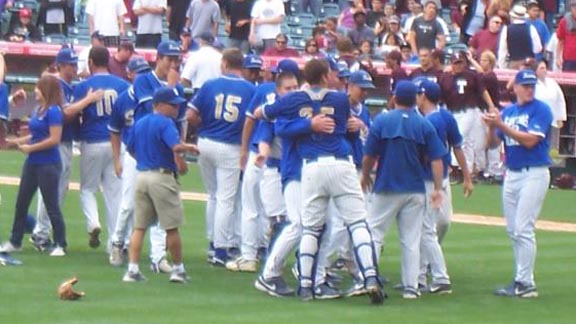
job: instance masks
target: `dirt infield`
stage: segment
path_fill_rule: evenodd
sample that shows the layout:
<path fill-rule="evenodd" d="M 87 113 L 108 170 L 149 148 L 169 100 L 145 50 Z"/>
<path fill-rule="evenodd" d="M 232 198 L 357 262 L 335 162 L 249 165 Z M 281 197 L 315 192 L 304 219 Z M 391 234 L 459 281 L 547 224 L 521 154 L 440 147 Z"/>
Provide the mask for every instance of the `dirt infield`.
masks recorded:
<path fill-rule="evenodd" d="M 505 226 L 505 220 L 501 217 L 464 214 L 454 214 L 452 218 L 453 222 L 478 225 L 491 226 Z M 570 223 L 538 220 L 535 227 L 540 230 L 559 232 L 567 232 L 576 233 L 576 224 Z M 182 192 L 181 196 L 183 200 L 194 201 L 207 201 L 207 195 L 203 193 L 189 192 Z M 10 177 L 0 176 L 0 184 L 19 186 L 20 179 L 16 177 Z M 79 183 L 75 182 L 71 182 L 69 188 L 72 190 L 79 190 Z"/>

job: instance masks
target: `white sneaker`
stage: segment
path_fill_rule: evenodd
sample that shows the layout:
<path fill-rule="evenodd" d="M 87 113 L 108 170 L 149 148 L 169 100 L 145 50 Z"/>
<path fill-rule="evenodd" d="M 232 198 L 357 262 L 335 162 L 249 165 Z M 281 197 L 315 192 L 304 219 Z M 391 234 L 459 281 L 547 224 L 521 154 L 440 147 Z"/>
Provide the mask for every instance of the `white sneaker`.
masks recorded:
<path fill-rule="evenodd" d="M 228 270 L 236 272 L 250 272 L 254 273 L 257 272 L 257 261 L 251 260 L 247 260 L 241 257 L 240 257 L 235 260 L 229 261 L 228 261 L 225 266 Z"/>
<path fill-rule="evenodd" d="M 122 247 L 115 244 L 113 244 L 111 250 L 109 257 L 109 262 L 112 266 L 117 267 L 121 266 L 123 263 Z"/>
<path fill-rule="evenodd" d="M 165 258 L 162 258 L 159 262 L 156 263 L 152 263 L 150 267 L 151 271 L 155 272 L 156 273 L 171 273 L 172 271 L 172 267 Z"/>
<path fill-rule="evenodd" d="M 59 246 L 56 246 L 52 251 L 50 254 L 50 256 L 58 257 L 62 257 L 66 255 L 65 249 Z"/>
<path fill-rule="evenodd" d="M 180 272 L 176 271 L 172 271 L 169 281 L 175 283 L 187 283 L 189 280 L 189 278 L 185 271 Z"/>
<path fill-rule="evenodd" d="M 15 247 L 10 241 L 6 241 L 0 248 L 0 252 L 10 253 L 23 251 L 22 250 L 22 247 Z"/>

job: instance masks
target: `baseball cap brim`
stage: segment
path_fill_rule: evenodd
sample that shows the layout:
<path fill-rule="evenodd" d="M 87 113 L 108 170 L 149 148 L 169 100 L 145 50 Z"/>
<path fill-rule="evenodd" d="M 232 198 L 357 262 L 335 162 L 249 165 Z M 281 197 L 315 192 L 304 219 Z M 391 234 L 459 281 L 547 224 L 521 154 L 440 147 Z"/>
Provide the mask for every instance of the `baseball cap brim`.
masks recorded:
<path fill-rule="evenodd" d="M 172 105 L 179 105 L 185 103 L 186 101 L 185 99 L 179 96 L 176 96 L 176 97 L 170 100 L 165 102 Z"/>
<path fill-rule="evenodd" d="M 357 83 L 351 83 L 363 89 L 375 89 L 375 87 L 373 83 L 367 82 L 361 82 Z"/>

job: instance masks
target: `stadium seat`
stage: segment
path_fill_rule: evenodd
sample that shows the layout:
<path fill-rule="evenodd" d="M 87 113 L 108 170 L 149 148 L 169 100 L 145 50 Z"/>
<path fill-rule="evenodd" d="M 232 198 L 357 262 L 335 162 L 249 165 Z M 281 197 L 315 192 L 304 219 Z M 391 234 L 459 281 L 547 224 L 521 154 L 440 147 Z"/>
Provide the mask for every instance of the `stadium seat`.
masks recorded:
<path fill-rule="evenodd" d="M 305 26 L 315 26 L 317 21 L 317 19 L 314 15 L 307 13 L 301 13 L 296 16 L 296 17 L 299 21 L 300 25 Z"/>
<path fill-rule="evenodd" d="M 47 43 L 58 44 L 68 43 L 68 39 L 65 35 L 61 34 L 48 34 L 50 35 L 46 35 L 43 37 L 43 41 Z"/>
<path fill-rule="evenodd" d="M 286 24 L 291 27 L 301 26 L 300 20 L 297 16 L 288 16 L 285 20 Z"/>
<path fill-rule="evenodd" d="M 455 44 L 447 45 L 445 49 L 445 52 L 446 56 L 449 56 L 453 54 L 454 53 L 461 51 L 468 51 L 468 46 L 465 44 L 461 43 L 457 43 Z"/>
<path fill-rule="evenodd" d="M 323 4 L 321 16 L 326 17 L 332 17 L 330 16 L 338 17 L 340 14 L 340 9 L 338 4 L 332 3 L 326 3 L 324 4 Z"/>

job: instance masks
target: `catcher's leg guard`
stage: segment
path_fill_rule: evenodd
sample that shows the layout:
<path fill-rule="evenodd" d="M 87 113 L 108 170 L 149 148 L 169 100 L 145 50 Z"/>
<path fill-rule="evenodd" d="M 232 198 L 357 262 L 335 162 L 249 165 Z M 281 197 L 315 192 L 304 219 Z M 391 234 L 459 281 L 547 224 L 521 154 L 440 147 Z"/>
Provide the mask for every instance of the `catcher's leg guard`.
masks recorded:
<path fill-rule="evenodd" d="M 317 256 L 321 239 L 325 229 L 325 226 L 319 228 L 303 227 L 302 237 L 298 254 L 298 260 L 300 288 L 309 288 L 314 287 L 314 275 L 316 272 L 317 260 Z"/>
<path fill-rule="evenodd" d="M 365 279 L 369 277 L 374 277 L 379 278 L 375 250 L 371 234 L 366 221 L 362 220 L 348 225 L 347 227 L 353 244 L 355 257 L 363 277 Z"/>

